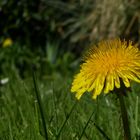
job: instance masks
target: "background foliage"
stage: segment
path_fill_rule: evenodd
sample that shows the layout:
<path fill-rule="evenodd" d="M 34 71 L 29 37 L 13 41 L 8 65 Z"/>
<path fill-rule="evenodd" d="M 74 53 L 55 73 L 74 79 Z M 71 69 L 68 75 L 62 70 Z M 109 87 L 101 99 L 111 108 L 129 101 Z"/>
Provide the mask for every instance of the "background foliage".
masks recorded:
<path fill-rule="evenodd" d="M 28 61 L 29 65 L 31 61 L 37 65 L 44 64 L 44 62 L 42 63 L 35 61 L 41 59 L 42 62 L 45 59 L 51 63 L 55 61 L 57 57 L 64 55 L 68 52 L 67 58 L 70 54 L 74 53 L 76 59 L 86 47 L 91 44 L 103 39 L 114 38 L 119 37 L 133 40 L 136 42 L 140 42 L 140 29 L 139 25 L 140 21 L 139 12 L 140 4 L 139 0 L 100 0 L 70 0 L 66 1 L 62 0 L 40 0 L 32 1 L 22 0 L 18 1 L 8 0 L 0 0 L 0 13 L 1 23 L 0 21 L 1 36 L 0 41 L 2 46 L 3 41 L 8 37 L 12 39 L 15 47 L 18 42 L 18 46 L 15 50 L 14 54 L 21 55 L 20 52 L 26 55 L 22 55 L 20 59 L 25 59 L 18 62 L 14 65 L 24 65 L 24 63 Z M 31 56 L 36 56 L 34 61 Z M 17 67 L 21 70 L 22 66 Z M 71 59 L 74 56 L 70 56 Z M 14 61 L 18 61 L 16 58 Z M 26 51 L 28 54 L 27 56 Z M 6 56 L 9 57 L 9 55 Z"/>

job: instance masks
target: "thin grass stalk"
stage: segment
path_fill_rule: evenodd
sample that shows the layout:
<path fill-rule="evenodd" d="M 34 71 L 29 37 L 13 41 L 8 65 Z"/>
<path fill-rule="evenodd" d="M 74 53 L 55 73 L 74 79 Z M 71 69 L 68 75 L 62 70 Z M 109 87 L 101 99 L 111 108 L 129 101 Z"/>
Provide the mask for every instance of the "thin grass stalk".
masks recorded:
<path fill-rule="evenodd" d="M 116 94 L 118 95 L 119 103 L 120 101 L 121 115 L 123 124 L 124 136 L 124 140 L 131 140 L 131 136 L 129 124 L 127 111 L 126 108 L 123 96 L 124 96 L 124 95 L 120 93 Z"/>
<path fill-rule="evenodd" d="M 106 140 L 110 140 L 110 139 L 106 134 L 104 131 L 105 130 L 102 130 L 95 122 L 94 125 L 97 129 L 103 136 Z"/>
<path fill-rule="evenodd" d="M 45 115 L 42 102 L 41 99 L 41 95 L 40 97 L 39 90 L 37 84 L 36 75 L 35 77 L 35 72 L 33 72 L 33 81 L 35 90 L 36 96 L 37 99 L 40 112 L 42 121 L 44 133 L 45 133 L 45 139 L 48 140 L 48 136 L 46 124 Z"/>
<path fill-rule="evenodd" d="M 66 118 L 58 132 L 58 134 L 56 136 L 56 140 L 59 139 L 61 133 L 69 118 L 76 106 L 78 102 L 77 100 L 76 100 L 69 113 L 66 117 Z"/>
<path fill-rule="evenodd" d="M 90 116 L 82 132 L 79 138 L 79 140 L 81 140 L 81 139 L 83 136 L 88 125 L 95 111 L 93 111 Z"/>
<path fill-rule="evenodd" d="M 138 95 L 136 99 L 135 112 L 135 122 L 136 130 L 138 127 L 138 113 L 139 107 L 138 109 L 139 103 L 139 98 Z M 137 129 L 137 131 L 138 131 L 138 130 Z"/>
<path fill-rule="evenodd" d="M 56 128 L 56 135 L 58 132 L 58 120 L 57 107 L 57 100 L 54 93 L 54 83 L 52 83 L 52 88 L 53 86 L 52 90 L 53 88 L 53 95 L 52 93 L 53 97 L 54 109 L 55 118 Z"/>
<path fill-rule="evenodd" d="M 11 127 L 11 122 L 9 120 L 9 136 L 10 140 L 13 140 L 12 128 Z"/>

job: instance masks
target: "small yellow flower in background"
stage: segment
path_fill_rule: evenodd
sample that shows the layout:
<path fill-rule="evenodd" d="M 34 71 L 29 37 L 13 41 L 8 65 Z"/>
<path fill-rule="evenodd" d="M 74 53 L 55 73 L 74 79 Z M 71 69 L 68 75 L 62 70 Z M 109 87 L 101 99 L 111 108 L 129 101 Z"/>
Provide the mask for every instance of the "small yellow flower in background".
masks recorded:
<path fill-rule="evenodd" d="M 101 92 L 105 93 L 109 93 L 111 90 L 112 92 L 115 87 L 120 89 L 120 80 L 123 81 L 123 82 L 126 87 L 130 87 L 130 81 L 132 80 L 138 82 L 140 82 L 140 52 L 136 45 L 132 45 L 132 42 L 121 41 L 120 39 L 116 39 L 114 40 L 103 41 L 97 44 L 97 46 L 93 46 L 88 52 L 86 56 L 84 58 L 84 62 L 81 66 L 80 72 L 76 75 L 72 84 L 71 92 L 76 92 L 76 99 L 80 99 L 84 92 L 92 92 L 93 96 L 92 95 L 93 99 L 96 99 L 99 94 L 101 94 Z"/>
<path fill-rule="evenodd" d="M 4 40 L 2 46 L 3 47 L 8 47 L 12 45 L 13 43 L 12 39 L 10 38 L 8 38 Z"/>

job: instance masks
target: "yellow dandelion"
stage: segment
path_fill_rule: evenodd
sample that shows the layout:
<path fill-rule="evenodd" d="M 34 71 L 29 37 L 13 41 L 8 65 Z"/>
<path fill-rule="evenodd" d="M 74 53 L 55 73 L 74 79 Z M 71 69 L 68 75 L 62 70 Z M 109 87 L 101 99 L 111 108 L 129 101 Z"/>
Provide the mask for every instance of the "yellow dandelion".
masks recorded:
<path fill-rule="evenodd" d="M 120 81 L 123 81 L 125 87 L 130 87 L 130 81 L 132 80 L 138 82 L 140 82 L 140 52 L 136 45 L 132 45 L 132 42 L 121 41 L 120 39 L 116 39 L 114 40 L 103 41 L 97 44 L 97 46 L 93 46 L 88 52 L 86 56 L 84 58 L 84 62 L 81 66 L 80 72 L 76 75 L 72 84 L 71 92 L 76 92 L 76 98 L 78 99 L 86 92 L 92 92 L 93 94 L 93 99 L 96 99 L 99 94 L 101 94 L 101 92 L 106 93 L 110 93 L 108 92 L 113 91 L 114 88 L 120 88 L 121 84 L 120 85 Z"/>
<path fill-rule="evenodd" d="M 8 38 L 4 40 L 2 46 L 3 47 L 8 47 L 12 45 L 13 43 L 12 39 L 10 38 Z"/>

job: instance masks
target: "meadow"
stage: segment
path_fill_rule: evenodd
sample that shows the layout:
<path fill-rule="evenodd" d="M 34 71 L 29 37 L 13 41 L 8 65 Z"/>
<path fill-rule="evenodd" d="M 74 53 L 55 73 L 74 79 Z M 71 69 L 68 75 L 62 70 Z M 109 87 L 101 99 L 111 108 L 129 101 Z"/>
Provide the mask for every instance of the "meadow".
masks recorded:
<path fill-rule="evenodd" d="M 120 113 L 120 108 L 117 97 L 114 93 L 105 95 L 103 94 L 96 100 L 92 100 L 90 94 L 85 94 L 81 100 L 77 100 L 74 95 L 70 90 L 72 79 L 72 75 L 67 76 L 63 77 L 63 76 L 57 73 L 50 77 L 45 77 L 44 79 L 40 79 L 35 74 L 33 79 L 33 71 L 31 71 L 31 76 L 23 80 L 19 76 L 16 72 L 11 71 L 9 75 L 9 82 L 5 84 L 0 87 L 0 113 L 1 111 L 0 120 L 0 140 L 27 140 L 29 139 L 34 140 L 57 139 L 66 140 L 64 139 L 70 140 L 74 139 L 75 140 L 94 140 L 92 139 L 99 140 L 103 139 L 110 140 L 118 140 L 122 139 L 123 134 Z M 132 91 L 127 93 L 126 102 L 129 116 L 131 132 L 133 140 L 138 140 L 140 136 L 140 132 L 139 105 L 140 105 L 139 96 L 140 89 L 138 84 L 134 83 L 132 85 Z M 41 117 L 43 112 L 44 119 Z M 46 128 L 45 131 L 44 124 Z"/>

